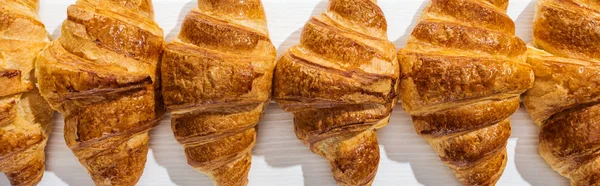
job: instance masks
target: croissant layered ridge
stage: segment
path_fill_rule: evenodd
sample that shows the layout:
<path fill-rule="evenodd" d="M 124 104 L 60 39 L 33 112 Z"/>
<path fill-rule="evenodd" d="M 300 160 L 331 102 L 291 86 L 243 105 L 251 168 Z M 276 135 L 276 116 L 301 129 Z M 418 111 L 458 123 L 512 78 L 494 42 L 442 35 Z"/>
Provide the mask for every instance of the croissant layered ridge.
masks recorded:
<path fill-rule="evenodd" d="M 407 46 L 398 52 L 401 69 L 401 99 L 404 109 L 411 115 L 417 133 L 429 142 L 442 161 L 452 169 L 459 180 L 465 185 L 494 185 L 499 179 L 507 162 L 506 145 L 511 132 L 509 116 L 516 112 L 520 103 L 519 96 L 533 85 L 534 75 L 530 65 L 526 63 L 526 44 L 515 35 L 515 24 L 505 13 L 508 0 L 431 0 L 421 16 L 410 37 Z"/>
<path fill-rule="evenodd" d="M 269 37 L 264 9 L 260 0 L 198 0 L 198 6 L 185 16 L 178 38 L 166 45 L 162 63 L 162 78 L 164 101 L 172 115 L 171 119 L 172 129 L 177 140 L 183 145 L 188 162 L 195 169 L 208 175 L 216 185 L 225 186 L 247 185 L 251 161 L 251 151 L 255 144 L 257 135 L 256 127 L 268 105 L 271 92 L 273 72 L 275 67 L 276 51 Z"/>
<path fill-rule="evenodd" d="M 41 53 L 37 61 L 36 71 L 37 83 L 42 95 L 50 104 L 52 108 L 62 113 L 65 119 L 64 136 L 66 143 L 89 173 L 96 185 L 135 185 L 143 173 L 148 149 L 149 131 L 158 124 L 165 111 L 161 98 L 158 65 L 164 43 L 163 32 L 153 20 L 152 3 L 148 0 L 80 0 L 67 8 L 67 19 L 63 22 L 60 37 Z"/>
<path fill-rule="evenodd" d="M 539 151 L 541 155 L 552 168 L 563 176 L 570 179 L 572 185 L 600 185 L 600 156 L 597 152 L 599 148 L 600 140 L 597 135 L 600 130 L 598 123 L 600 116 L 599 108 L 600 92 L 598 88 L 600 68 L 598 64 L 600 60 L 599 38 L 600 4 L 594 1 L 574 0 L 540 0 L 537 5 L 533 28 L 534 43 L 529 49 L 528 61 L 533 67 L 536 79 L 533 88 L 523 95 L 524 104 L 535 123 L 540 127 L 539 140 Z"/>
<path fill-rule="evenodd" d="M 287 50 L 278 60 L 274 79 L 274 97 L 283 109 L 294 114 L 294 126 L 297 137 L 313 151 L 329 160 L 334 177 L 339 185 L 371 185 L 375 177 L 379 161 L 379 149 L 376 130 L 387 125 L 392 110 L 397 100 L 399 69 L 394 46 L 387 38 L 387 23 L 381 10 L 374 1 L 364 0 L 330 0 L 326 11 L 310 19 L 304 26 L 299 44 Z"/>
<path fill-rule="evenodd" d="M 48 45 L 49 41 L 44 25 L 39 19 L 37 12 L 39 4 L 37 0 L 0 0 L 0 85 L 4 85 L 0 91 L 0 171 L 6 175 L 11 185 L 24 186 L 35 186 L 41 181 L 45 168 L 45 149 L 51 128 L 52 111 L 49 105 L 39 94 L 35 86 L 35 81 L 32 77 L 35 59 L 39 52 Z"/>

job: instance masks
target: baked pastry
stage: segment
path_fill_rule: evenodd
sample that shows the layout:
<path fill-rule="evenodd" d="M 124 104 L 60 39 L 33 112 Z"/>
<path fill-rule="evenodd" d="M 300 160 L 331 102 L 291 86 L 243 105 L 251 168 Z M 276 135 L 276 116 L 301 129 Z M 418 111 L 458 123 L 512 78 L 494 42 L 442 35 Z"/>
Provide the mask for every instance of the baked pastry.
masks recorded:
<path fill-rule="evenodd" d="M 37 16 L 38 0 L 0 0 L 0 83 L 1 87 L 0 92 L 0 172 L 5 173 L 12 185 L 20 185 L 24 186 L 35 185 L 41 180 L 45 167 L 45 158 L 44 151 L 51 128 L 52 109 L 41 97 L 35 87 L 35 83 L 32 74 L 35 59 L 38 54 L 49 42 L 48 36 L 44 26 Z"/>
<path fill-rule="evenodd" d="M 311 18 L 304 27 L 299 44 L 287 50 L 277 62 L 274 80 L 274 97 L 283 109 L 294 114 L 294 126 L 297 137 L 313 151 L 329 160 L 335 180 L 341 185 L 372 185 L 379 164 L 379 148 L 376 134 L 376 130 L 388 124 L 391 111 L 397 100 L 399 69 L 394 46 L 387 38 L 387 23 L 383 13 L 374 0 L 330 0 L 326 12 Z"/>
<path fill-rule="evenodd" d="M 533 85 L 534 76 L 530 65 L 526 63 L 526 44 L 515 35 L 515 24 L 506 14 L 507 0 L 433 0 L 425 9 L 408 42 L 407 46 L 399 51 L 398 56 L 401 68 L 401 99 L 405 110 L 411 115 L 416 132 L 428 141 L 444 163 L 449 166 L 464 185 L 494 185 L 499 179 L 507 162 L 506 147 L 507 141 L 511 133 L 510 117 L 520 106 L 520 95 Z"/>
<path fill-rule="evenodd" d="M 269 38 L 265 13 L 260 0 L 198 0 L 198 8 L 193 9 L 184 19 L 179 36 L 170 43 L 166 45 L 161 67 L 164 101 L 171 114 L 172 129 L 176 138 L 184 147 L 188 163 L 197 170 L 210 176 L 215 184 L 223 186 L 246 185 L 252 158 L 251 151 L 256 142 L 256 127 L 267 106 L 271 92 L 273 71 L 275 66 L 276 50 Z"/>
<path fill-rule="evenodd" d="M 65 116 L 65 136 L 66 143 L 80 161 L 87 169 L 96 185 L 135 185 L 142 174 L 145 164 L 148 150 L 149 130 L 158 123 L 165 110 L 160 99 L 160 85 L 157 66 L 161 55 L 164 41 L 163 32 L 153 20 L 152 2 L 148 0 L 79 0 L 67 9 L 68 18 L 63 22 L 60 37 L 52 43 L 39 57 L 36 68 L 36 74 L 41 94 L 54 108 Z"/>
<path fill-rule="evenodd" d="M 600 107 L 599 103 L 600 99 L 599 79 L 600 69 L 600 34 L 600 4 L 596 1 L 566 0 L 539 0 L 537 6 L 537 11 L 533 27 L 534 41 L 528 56 L 528 61 L 533 67 L 535 74 L 535 82 L 533 88 L 524 94 L 524 104 L 536 124 L 540 127 L 539 140 L 539 151 L 541 155 L 554 170 L 571 180 L 572 185 L 600 185 L 600 155 L 598 151 L 600 142 L 598 135 L 600 131 Z"/>

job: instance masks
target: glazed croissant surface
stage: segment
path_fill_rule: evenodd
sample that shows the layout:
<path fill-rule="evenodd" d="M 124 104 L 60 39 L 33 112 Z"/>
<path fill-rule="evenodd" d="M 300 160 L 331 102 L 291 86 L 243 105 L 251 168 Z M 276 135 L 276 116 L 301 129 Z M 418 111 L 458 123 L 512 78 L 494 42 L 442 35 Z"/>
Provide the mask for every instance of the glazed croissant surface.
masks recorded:
<path fill-rule="evenodd" d="M 164 112 L 159 95 L 160 90 L 157 66 L 162 52 L 163 42 L 163 32 L 154 21 L 151 0 L 80 0 L 67 8 L 68 19 L 62 23 L 61 36 L 48 47 L 40 56 L 37 62 L 36 73 L 39 87 L 43 97 L 49 102 L 54 109 L 62 113 L 65 118 L 65 139 L 68 146 L 87 169 L 96 185 L 135 185 L 142 174 L 146 160 L 149 136 L 148 131 L 157 124 Z"/>
<path fill-rule="evenodd" d="M 533 27 L 534 47 L 530 48 L 528 60 L 535 72 L 535 82 L 533 88 L 524 94 L 524 104 L 533 119 L 540 128 L 539 139 L 539 151 L 541 155 L 554 170 L 571 180 L 572 185 L 600 185 L 600 135 L 600 101 L 600 91 L 598 87 L 600 83 L 600 34 L 600 5 L 597 1 L 574 0 L 539 0 L 537 6 L 537 11 Z"/>
<path fill-rule="evenodd" d="M 51 127 L 52 110 L 35 88 L 35 81 L 31 78 L 35 59 L 37 55 L 49 42 L 48 36 L 44 26 L 37 16 L 38 0 L 0 0 L 0 83 L 1 87 L 0 92 L 0 172 L 5 173 L 12 185 L 28 186 L 37 184 L 42 178 L 45 167 L 45 156 L 44 151 Z"/>
<path fill-rule="evenodd" d="M 193 9 L 184 19 L 179 36 L 172 42 L 166 45 L 161 67 L 164 101 L 172 115 L 171 119 L 172 129 L 176 138 L 184 147 L 188 163 L 197 170 L 210 176 L 215 184 L 225 186 L 244 185 L 248 184 L 248 175 L 251 163 L 251 151 L 256 142 L 256 127 L 267 106 L 271 91 L 273 72 L 275 65 L 276 50 L 269 38 L 265 13 L 260 0 L 198 0 L 198 8 Z"/>
<path fill-rule="evenodd" d="M 398 56 L 401 67 L 401 100 L 406 111 L 411 114 L 415 128 L 418 134 L 427 140 L 440 157 L 443 162 L 449 166 L 464 185 L 494 185 L 501 176 L 507 161 L 506 146 L 511 130 L 509 116 L 516 112 L 520 103 L 519 95 L 532 86 L 534 77 L 530 65 L 526 63 L 526 44 L 514 35 L 515 27 L 513 21 L 505 14 L 508 0 L 433 0 L 425 9 L 408 42 L 407 46 L 399 51 Z"/>
<path fill-rule="evenodd" d="M 397 100 L 399 69 L 394 46 L 387 38 L 387 23 L 383 13 L 374 0 L 330 0 L 327 11 L 318 16 L 312 17 L 304 26 L 299 44 L 286 51 L 277 63 L 274 80 L 274 97 L 284 110 L 294 113 L 294 124 L 297 137 L 313 151 L 329 160 L 335 180 L 341 185 L 369 185 L 373 182 L 379 162 L 379 148 L 375 130 L 387 125 L 391 111 Z"/>

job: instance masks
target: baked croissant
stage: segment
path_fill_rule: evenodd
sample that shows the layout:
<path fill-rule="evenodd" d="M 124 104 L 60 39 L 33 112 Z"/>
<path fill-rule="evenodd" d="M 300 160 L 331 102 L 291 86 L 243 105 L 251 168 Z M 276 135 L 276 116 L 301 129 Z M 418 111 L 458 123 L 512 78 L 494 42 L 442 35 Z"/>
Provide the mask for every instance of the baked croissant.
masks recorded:
<path fill-rule="evenodd" d="M 406 111 L 411 114 L 416 132 L 428 141 L 444 163 L 448 165 L 464 185 L 494 185 L 499 179 L 507 162 L 506 146 L 511 130 L 509 116 L 516 112 L 520 104 L 519 95 L 532 86 L 534 76 L 530 65 L 526 64 L 526 44 L 515 36 L 515 24 L 506 14 L 507 0 L 433 0 L 425 9 L 408 42 L 407 46 L 399 51 L 398 56 L 401 67 L 401 100 Z"/>
<path fill-rule="evenodd" d="M 528 61 L 535 71 L 535 82 L 534 87 L 524 94 L 524 104 L 536 124 L 540 127 L 539 140 L 539 151 L 541 155 L 551 166 L 555 170 L 565 177 L 570 178 L 572 185 L 600 185 L 600 155 L 598 149 L 600 149 L 600 103 L 600 64 L 600 19 L 600 4 L 596 1 L 570 0 L 539 0 L 537 6 L 537 11 L 533 27 L 534 46 L 529 49 Z"/>
<path fill-rule="evenodd" d="M 393 107 L 397 100 L 399 69 L 394 46 L 387 38 L 387 23 L 383 13 L 374 0 L 330 0 L 327 11 L 310 19 L 304 27 L 299 44 L 286 51 L 277 63 L 274 80 L 274 97 L 284 110 L 293 112 L 296 136 L 313 151 L 329 160 L 335 180 L 341 185 L 372 185 L 379 164 L 379 148 L 375 130 L 387 125 Z"/>
<path fill-rule="evenodd" d="M 49 41 L 44 25 L 40 21 L 37 15 L 38 0 L 0 0 L 0 83 L 1 87 L 0 92 L 0 171 L 6 174 L 12 185 L 31 186 L 39 183 L 43 175 L 45 167 L 45 156 L 44 151 L 51 128 L 52 109 L 42 98 L 35 87 L 35 82 L 32 78 L 34 61 L 39 52 L 48 45 Z"/>
<path fill-rule="evenodd" d="M 273 71 L 275 66 L 276 50 L 269 38 L 265 13 L 260 0 L 198 0 L 198 8 L 193 9 L 185 18 L 179 36 L 170 43 L 166 45 L 161 67 L 164 101 L 171 114 L 172 129 L 176 138 L 184 147 L 188 163 L 197 170 L 210 176 L 215 184 L 223 186 L 244 185 L 248 184 L 248 175 L 251 163 L 251 151 L 256 141 L 256 127 L 268 103 L 271 92 Z"/>
<path fill-rule="evenodd" d="M 96 185 L 135 185 L 142 174 L 145 164 L 148 150 L 149 130 L 158 123 L 164 112 L 160 97 L 160 85 L 157 66 L 161 56 L 164 39 L 163 32 L 152 19 L 153 15 L 151 0 L 79 0 L 67 9 L 68 18 L 62 23 L 61 36 L 42 53 L 37 61 L 36 72 L 38 83 L 42 96 L 57 110 L 65 116 L 65 136 L 66 143 L 80 161 L 87 169 Z"/>

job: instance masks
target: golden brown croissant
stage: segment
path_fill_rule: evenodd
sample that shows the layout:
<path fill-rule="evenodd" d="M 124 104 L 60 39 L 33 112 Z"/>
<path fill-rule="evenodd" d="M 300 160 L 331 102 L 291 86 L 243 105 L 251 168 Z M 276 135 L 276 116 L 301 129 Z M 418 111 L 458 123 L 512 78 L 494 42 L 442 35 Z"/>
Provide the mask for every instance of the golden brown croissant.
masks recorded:
<path fill-rule="evenodd" d="M 526 62 L 526 44 L 514 35 L 515 27 L 513 22 L 505 13 L 508 0 L 432 0 L 424 11 L 405 48 L 399 51 L 398 56 L 401 66 L 401 100 L 406 111 L 411 114 L 416 132 L 427 140 L 440 157 L 443 162 L 449 166 L 464 185 L 494 185 L 499 179 L 507 162 L 506 146 L 511 130 L 509 116 L 516 112 L 520 105 L 519 95 L 533 85 L 533 73 L 530 66 Z"/>
<path fill-rule="evenodd" d="M 40 56 L 37 62 L 36 71 L 39 87 L 43 97 L 51 104 L 52 108 L 64 114 L 65 120 L 65 139 L 67 144 L 92 176 L 96 185 L 135 185 L 143 172 L 148 149 L 149 130 L 157 124 L 164 112 L 160 97 L 160 90 L 157 66 L 162 52 L 163 42 L 163 32 L 152 19 L 153 15 L 151 0 L 80 0 L 67 8 L 68 18 L 63 23 L 60 37 L 49 46 Z"/>
<path fill-rule="evenodd" d="M 185 18 L 178 38 L 166 45 L 161 67 L 164 101 L 172 115 L 172 129 L 176 138 L 184 147 L 188 163 L 196 169 L 210 176 L 216 185 L 230 186 L 235 185 L 247 185 L 251 160 L 251 151 L 256 141 L 256 126 L 268 104 L 272 82 L 276 51 L 269 38 L 265 13 L 260 0 L 198 0 L 198 8 L 192 10 Z"/>
<path fill-rule="evenodd" d="M 600 103 L 600 87 L 600 64 L 600 4 L 596 1 L 574 0 L 539 0 L 537 6 L 537 11 L 533 28 L 534 44 L 536 48 L 531 47 L 529 52 L 528 61 L 533 67 L 535 74 L 535 82 L 533 88 L 524 94 L 524 104 L 533 119 L 540 128 L 539 139 L 539 151 L 541 155 L 551 166 L 555 170 L 564 176 L 570 178 L 572 185 L 600 185 Z"/>
<path fill-rule="evenodd" d="M 369 185 L 373 182 L 379 162 L 379 148 L 375 130 L 387 126 L 391 111 L 397 100 L 399 69 L 394 46 L 387 38 L 387 23 L 382 11 L 373 0 L 330 0 L 327 11 L 310 19 L 304 27 L 299 44 L 286 51 L 277 63 L 274 80 L 274 97 L 286 111 L 293 112 L 296 136 L 315 153 L 325 157 L 330 161 L 335 180 L 341 185 Z"/>
<path fill-rule="evenodd" d="M 31 77 L 35 59 L 38 54 L 49 42 L 45 27 L 37 17 L 38 0 L 0 0 L 0 83 L 1 87 L 0 92 L 0 172 L 4 172 L 8 177 L 12 185 L 28 186 L 37 184 L 43 176 L 45 158 L 44 151 L 51 127 L 52 110 L 35 88 L 34 81 Z"/>

